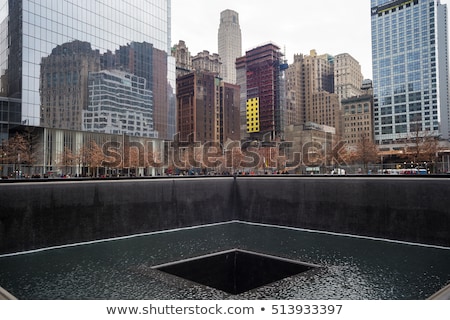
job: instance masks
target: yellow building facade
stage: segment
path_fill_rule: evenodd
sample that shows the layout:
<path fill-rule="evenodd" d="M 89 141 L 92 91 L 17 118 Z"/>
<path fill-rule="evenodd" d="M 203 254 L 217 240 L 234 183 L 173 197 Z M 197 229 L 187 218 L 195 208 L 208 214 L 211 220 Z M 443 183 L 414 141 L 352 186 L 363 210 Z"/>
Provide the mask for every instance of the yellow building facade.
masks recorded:
<path fill-rule="evenodd" d="M 247 133 L 255 133 L 260 132 L 260 124 L 259 103 L 259 98 L 253 98 L 247 100 L 246 109 L 247 131 Z"/>

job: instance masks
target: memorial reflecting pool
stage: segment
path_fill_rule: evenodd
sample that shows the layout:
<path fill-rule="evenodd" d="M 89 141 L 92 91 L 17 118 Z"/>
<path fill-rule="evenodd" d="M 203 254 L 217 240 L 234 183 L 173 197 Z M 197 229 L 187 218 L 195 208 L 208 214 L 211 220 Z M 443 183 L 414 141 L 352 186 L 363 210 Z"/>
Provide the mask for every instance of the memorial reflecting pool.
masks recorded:
<path fill-rule="evenodd" d="M 233 222 L 223 224 L 158 233 L 17 255 L 0 257 L 0 285 L 19 299 L 213 299 L 414 299 L 426 299 L 450 282 L 450 249 L 397 243 L 292 229 Z M 231 294 L 170 275 L 150 267 L 171 262 L 236 248 L 321 266 L 307 272 L 297 274 L 237 295 Z"/>

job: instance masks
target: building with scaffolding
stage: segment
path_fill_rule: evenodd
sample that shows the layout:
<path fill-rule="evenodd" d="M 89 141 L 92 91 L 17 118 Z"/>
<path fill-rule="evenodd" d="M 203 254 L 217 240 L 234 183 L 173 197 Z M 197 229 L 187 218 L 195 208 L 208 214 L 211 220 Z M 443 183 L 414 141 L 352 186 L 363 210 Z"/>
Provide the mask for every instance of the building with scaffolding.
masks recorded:
<path fill-rule="evenodd" d="M 241 138 L 247 138 L 259 140 L 267 140 L 268 136 L 272 140 L 283 137 L 284 117 L 284 71 L 287 67 L 279 47 L 272 43 L 269 43 L 247 51 L 245 56 L 237 60 L 238 75 L 242 75 L 245 70 L 246 78 L 238 76 L 238 84 L 242 88 L 246 88 L 246 94 L 242 95 L 241 99 L 245 99 L 245 103 L 241 100 L 241 107 L 246 109 L 241 111 L 241 116 L 245 116 L 245 126 L 246 130 L 244 134 Z"/>

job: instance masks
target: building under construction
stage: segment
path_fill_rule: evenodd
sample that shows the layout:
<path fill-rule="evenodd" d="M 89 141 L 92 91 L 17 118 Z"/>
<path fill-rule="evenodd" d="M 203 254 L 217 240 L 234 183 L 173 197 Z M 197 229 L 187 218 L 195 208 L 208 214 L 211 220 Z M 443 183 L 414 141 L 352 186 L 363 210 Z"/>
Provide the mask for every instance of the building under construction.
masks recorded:
<path fill-rule="evenodd" d="M 259 140 L 263 140 L 279 138 L 283 136 L 283 108 L 284 94 L 283 75 L 286 65 L 279 47 L 270 43 L 251 50 L 247 51 L 245 56 L 238 59 L 236 64 L 238 72 L 242 74 L 245 69 L 246 77 L 238 77 L 238 81 L 245 81 L 245 83 L 238 83 L 241 87 L 246 89 L 245 103 L 241 102 L 241 115 L 245 120 L 246 135 L 242 138 L 249 138 Z"/>

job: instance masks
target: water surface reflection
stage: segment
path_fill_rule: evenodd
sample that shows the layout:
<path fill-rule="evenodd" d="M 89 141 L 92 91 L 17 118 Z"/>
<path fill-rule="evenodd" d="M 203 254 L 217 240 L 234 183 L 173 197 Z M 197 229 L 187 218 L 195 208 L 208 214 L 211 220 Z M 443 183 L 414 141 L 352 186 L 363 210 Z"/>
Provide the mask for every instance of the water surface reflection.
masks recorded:
<path fill-rule="evenodd" d="M 425 299 L 450 282 L 450 249 L 434 248 L 296 230 L 239 223 L 225 224 L 149 235 L 73 247 L 64 248 L 0 258 L 0 285 L 20 299 L 236 299 Z M 297 275 L 236 296 L 172 277 L 150 268 L 155 265 L 233 248 L 238 248 L 297 260 L 324 266 L 311 273 Z"/>

